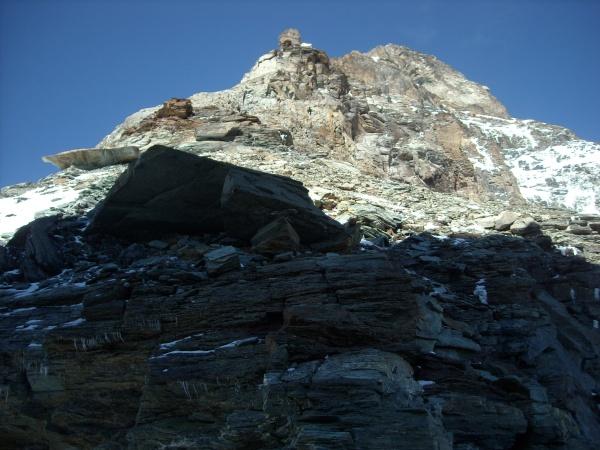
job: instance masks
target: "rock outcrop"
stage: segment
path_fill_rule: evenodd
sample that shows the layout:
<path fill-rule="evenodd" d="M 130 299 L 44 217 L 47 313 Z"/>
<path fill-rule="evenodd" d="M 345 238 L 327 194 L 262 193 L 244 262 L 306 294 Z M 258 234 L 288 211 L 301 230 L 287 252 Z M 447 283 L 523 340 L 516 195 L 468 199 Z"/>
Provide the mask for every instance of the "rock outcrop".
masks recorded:
<path fill-rule="evenodd" d="M 158 118 L 162 118 L 173 117 L 182 119 L 186 119 L 193 114 L 193 110 L 192 105 L 189 99 L 172 98 L 164 103 L 162 107 L 158 110 L 156 114 Z"/>
<path fill-rule="evenodd" d="M 185 146 L 193 144 L 195 124 L 205 120 L 221 122 L 220 118 L 238 114 L 256 116 L 264 127 L 288 132 L 296 152 L 349 162 L 364 173 L 425 186 L 438 191 L 456 193 L 475 200 L 498 200 L 517 203 L 525 200 L 551 206 L 569 207 L 581 212 L 600 213 L 600 168 L 598 144 L 580 140 L 569 130 L 535 121 L 512 119 L 502 104 L 485 87 L 471 81 L 436 58 L 396 45 L 385 45 L 364 53 L 354 52 L 332 60 L 326 53 L 300 41 L 299 32 L 282 33 L 277 49 L 263 55 L 237 85 L 230 89 L 212 93 L 199 93 L 189 97 L 195 114 L 179 122 L 156 120 L 156 109 L 147 109 L 133 115 L 102 141 L 103 146 L 139 145 L 143 150 L 155 144 Z M 245 140 L 243 145 L 252 145 L 252 141 Z M 243 142 L 229 135 L 232 141 Z"/>
<path fill-rule="evenodd" d="M 301 183 L 291 179 L 245 169 L 162 146 L 154 146 L 124 172 L 95 212 L 89 228 L 89 232 L 102 232 L 129 237 L 146 237 L 167 232 L 176 232 L 194 234 L 225 232 L 231 236 L 248 242 L 259 230 L 270 222 L 278 215 L 284 215 L 303 245 L 319 244 L 342 250 L 351 248 L 352 238 L 342 225 L 328 217 L 314 205 Z"/>
<path fill-rule="evenodd" d="M 85 170 L 92 170 L 115 164 L 127 163 L 136 159 L 140 156 L 138 147 L 132 146 L 125 147 L 109 148 L 76 149 L 42 157 L 43 161 L 53 164 L 60 169 L 65 169 L 69 167 L 73 167 Z"/>

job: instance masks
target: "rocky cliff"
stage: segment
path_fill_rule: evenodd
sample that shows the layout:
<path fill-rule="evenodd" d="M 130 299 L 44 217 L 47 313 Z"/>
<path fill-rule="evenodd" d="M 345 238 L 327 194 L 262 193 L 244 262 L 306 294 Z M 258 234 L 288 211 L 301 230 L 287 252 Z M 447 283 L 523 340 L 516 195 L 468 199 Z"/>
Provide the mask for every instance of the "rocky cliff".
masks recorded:
<path fill-rule="evenodd" d="M 64 169 L 38 182 L 7 187 L 0 191 L 0 324 L 0 440 L 6 449 L 321 449 L 592 450 L 600 438 L 600 218 L 597 214 L 598 147 L 557 126 L 513 119 L 489 92 L 434 58 L 391 45 L 334 59 L 302 42 L 298 31 L 288 30 L 280 35 L 279 48 L 261 57 L 240 84 L 229 90 L 172 100 L 132 115 L 94 149 L 78 150 L 47 158 Z"/>
<path fill-rule="evenodd" d="M 326 53 L 306 43 L 279 48 L 263 55 L 237 86 L 225 91 L 192 95 L 189 114 L 166 117 L 158 107 L 145 109 L 134 114 L 102 141 L 101 146 L 113 147 L 136 145 L 143 149 L 155 144 L 192 147 L 201 152 L 209 151 L 209 146 L 194 131 L 203 126 L 237 127 L 239 134 L 228 139 L 231 145 L 283 146 L 301 153 L 349 162 L 365 173 L 425 186 L 441 192 L 455 192 L 475 200 L 497 199 L 518 202 L 524 199 L 550 206 L 567 207 L 583 213 L 598 213 L 600 209 L 600 145 L 579 139 L 567 129 L 534 121 L 511 118 L 502 104 L 492 96 L 487 88 L 471 81 L 434 57 L 394 45 L 378 47 L 365 54 L 353 52 L 338 59 L 330 59 Z"/>

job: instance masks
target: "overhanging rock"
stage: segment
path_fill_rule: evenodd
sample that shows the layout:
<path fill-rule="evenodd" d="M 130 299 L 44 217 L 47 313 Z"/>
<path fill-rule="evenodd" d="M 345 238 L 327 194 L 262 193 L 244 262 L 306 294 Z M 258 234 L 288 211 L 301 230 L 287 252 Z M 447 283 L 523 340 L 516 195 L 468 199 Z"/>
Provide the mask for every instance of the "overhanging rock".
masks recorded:
<path fill-rule="evenodd" d="M 298 233 L 302 246 L 326 242 L 335 242 L 338 249 L 340 240 L 350 243 L 352 239 L 347 230 L 339 223 L 327 216 L 312 203 L 307 190 L 301 183 L 292 179 L 248 169 L 179 151 L 168 147 L 156 145 L 150 148 L 121 175 L 103 202 L 98 206 L 89 228 L 90 232 L 102 232 L 125 237 L 139 237 L 171 232 L 194 234 L 224 232 L 231 236 L 248 241 L 259 229 L 280 216 L 284 216 Z"/>
<path fill-rule="evenodd" d="M 139 147 L 131 146 L 115 148 L 94 148 L 76 149 L 42 157 L 43 161 L 54 165 L 61 169 L 65 169 L 72 166 L 84 170 L 91 170 L 111 165 L 126 163 L 134 160 L 139 157 Z"/>

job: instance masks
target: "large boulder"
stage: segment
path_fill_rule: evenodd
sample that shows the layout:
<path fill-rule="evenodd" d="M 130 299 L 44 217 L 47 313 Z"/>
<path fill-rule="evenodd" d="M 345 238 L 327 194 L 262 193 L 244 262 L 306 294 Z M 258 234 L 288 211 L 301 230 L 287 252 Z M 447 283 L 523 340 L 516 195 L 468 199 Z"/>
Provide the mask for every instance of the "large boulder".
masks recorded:
<path fill-rule="evenodd" d="M 247 169 L 158 145 L 150 148 L 122 174 L 94 215 L 89 230 L 129 237 L 156 235 L 167 232 L 179 232 L 193 234 L 226 232 L 229 236 L 248 241 L 261 228 L 280 216 L 284 215 L 298 234 L 302 245 L 339 241 L 348 234 L 343 226 L 327 216 L 313 204 L 306 189 L 300 182 L 284 177 Z"/>
<path fill-rule="evenodd" d="M 134 146 L 128 146 L 116 148 L 84 148 L 71 150 L 58 153 L 53 155 L 45 156 L 41 159 L 45 162 L 50 163 L 61 169 L 65 169 L 72 166 L 84 170 L 91 170 L 111 165 L 127 163 L 136 159 L 139 157 L 139 148 Z"/>
<path fill-rule="evenodd" d="M 196 141 L 232 141 L 237 136 L 241 134 L 241 131 L 238 125 L 234 122 L 221 123 L 219 122 L 206 122 L 197 127 L 196 132 Z"/>
<path fill-rule="evenodd" d="M 19 260 L 20 269 L 23 274 L 24 279 L 28 281 L 37 281 L 45 279 L 50 276 L 58 274 L 64 267 L 65 262 L 62 257 L 59 244 L 52 237 L 55 231 L 56 226 L 60 218 L 59 216 L 49 216 L 36 219 L 29 224 L 19 229 L 8 243 L 7 247 L 15 253 L 20 255 Z"/>

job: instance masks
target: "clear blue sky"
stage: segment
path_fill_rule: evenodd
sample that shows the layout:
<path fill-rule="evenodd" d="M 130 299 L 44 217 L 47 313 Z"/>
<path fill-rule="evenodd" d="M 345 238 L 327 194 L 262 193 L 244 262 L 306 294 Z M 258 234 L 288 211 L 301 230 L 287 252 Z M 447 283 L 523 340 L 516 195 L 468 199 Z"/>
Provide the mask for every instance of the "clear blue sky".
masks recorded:
<path fill-rule="evenodd" d="M 474 80 L 488 86 L 514 117 L 535 119 L 567 126 L 586 139 L 600 141 L 600 0 L 557 0 L 325 1 L 288 1 L 84 0 L 0 0 L 0 186 L 41 178 L 55 169 L 39 160 L 42 155 L 78 147 L 93 146 L 129 114 L 174 96 L 186 97 L 196 92 L 225 89 L 237 83 L 260 55 L 275 47 L 278 33 L 285 27 L 299 27 L 306 41 L 336 57 L 355 49 L 363 52 L 383 43 L 398 43 L 436 56 Z"/>

